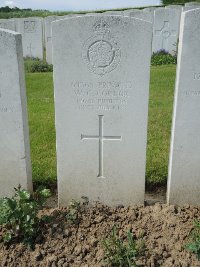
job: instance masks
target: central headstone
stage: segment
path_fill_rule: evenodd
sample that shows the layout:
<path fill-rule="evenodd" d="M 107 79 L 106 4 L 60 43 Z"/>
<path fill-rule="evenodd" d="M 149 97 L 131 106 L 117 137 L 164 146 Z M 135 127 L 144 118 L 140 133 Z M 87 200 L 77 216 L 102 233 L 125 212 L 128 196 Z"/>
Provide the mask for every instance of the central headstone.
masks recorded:
<path fill-rule="evenodd" d="M 52 23 L 54 77 L 57 141 L 58 181 L 59 205 L 67 205 L 72 198 L 78 200 L 85 196 L 91 201 L 100 201 L 109 205 L 144 203 L 146 145 L 150 64 L 152 28 L 151 23 L 141 20 L 120 16 L 100 15 L 71 18 Z"/>

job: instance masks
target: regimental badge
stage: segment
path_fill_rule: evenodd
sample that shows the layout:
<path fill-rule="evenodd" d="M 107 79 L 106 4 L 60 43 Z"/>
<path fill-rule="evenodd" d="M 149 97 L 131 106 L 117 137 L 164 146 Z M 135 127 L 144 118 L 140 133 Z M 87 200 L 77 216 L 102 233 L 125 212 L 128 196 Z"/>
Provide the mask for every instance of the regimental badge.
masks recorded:
<path fill-rule="evenodd" d="M 121 55 L 121 53 L 119 45 L 117 41 L 112 35 L 110 31 L 109 25 L 102 19 L 95 23 L 93 27 L 94 31 L 94 34 L 88 39 L 86 41 L 83 47 L 82 54 L 82 56 L 88 67 L 90 71 L 98 75 L 102 76 L 114 70 L 118 65 L 120 61 Z"/>

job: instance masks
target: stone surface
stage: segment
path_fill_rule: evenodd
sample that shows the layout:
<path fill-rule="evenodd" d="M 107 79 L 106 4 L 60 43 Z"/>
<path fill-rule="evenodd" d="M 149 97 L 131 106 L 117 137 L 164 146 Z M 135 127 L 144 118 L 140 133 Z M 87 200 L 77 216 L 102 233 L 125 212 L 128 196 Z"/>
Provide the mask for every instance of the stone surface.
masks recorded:
<path fill-rule="evenodd" d="M 116 15 L 122 15 L 123 11 L 109 10 L 110 11 L 105 11 L 104 14 L 107 13 L 105 14 Z"/>
<path fill-rule="evenodd" d="M 159 8 L 154 11 L 154 17 L 153 36 L 152 51 L 155 52 L 159 51 L 159 50 L 163 49 L 173 54 L 176 49 L 178 39 L 179 35 L 180 21 L 181 14 L 181 10 L 173 8 Z"/>
<path fill-rule="evenodd" d="M 127 16 L 133 17 L 147 21 L 152 22 L 153 22 L 153 14 L 152 12 L 148 12 L 141 10 L 136 10 L 134 11 L 129 11 L 131 12 L 124 14 Z"/>
<path fill-rule="evenodd" d="M 168 186 L 167 198 L 169 203 L 178 204 L 180 205 L 185 203 L 190 204 L 200 204 L 200 155 L 200 140 L 199 136 L 200 130 L 200 121 L 199 117 L 200 105 L 200 67 L 199 63 L 200 53 L 200 9 L 196 9 L 184 13 L 181 23 L 179 46 L 179 52 L 177 72 L 174 109 L 173 120 L 171 143 Z"/>
<path fill-rule="evenodd" d="M 130 14 L 130 12 L 136 12 L 140 10 L 138 9 L 127 9 L 126 11 L 125 9 L 121 15 L 129 16 Z"/>
<path fill-rule="evenodd" d="M 189 3 L 185 3 L 186 8 L 188 6 L 200 6 L 200 3 L 198 2 L 187 2 Z"/>
<path fill-rule="evenodd" d="M 6 29 L 10 30 L 15 31 L 15 20 L 9 19 L 0 19 L 0 28 Z"/>
<path fill-rule="evenodd" d="M 52 42 L 51 27 L 51 23 L 57 19 L 58 19 L 58 16 L 49 16 L 45 18 L 44 17 L 45 33 L 45 39 L 46 55 L 46 61 L 50 64 L 52 64 Z"/>
<path fill-rule="evenodd" d="M 126 205 L 144 202 L 146 145 L 148 102 L 152 26 L 149 22 L 122 16 L 87 16 L 68 19 L 52 23 L 54 79 L 56 119 L 57 145 L 58 187 L 59 205 L 67 205 L 73 199 L 80 200 L 82 196 L 86 197 L 91 201 L 100 201 L 109 205 L 117 205 L 122 204 Z"/>
<path fill-rule="evenodd" d="M 20 184 L 23 188 L 32 189 L 30 156 L 27 112 L 25 86 L 22 50 L 21 35 L 12 31 L 6 30 L 0 30 L 0 106 L 0 163 L 0 197 L 11 196 L 13 192 L 14 187 L 16 187 Z"/>
<path fill-rule="evenodd" d="M 192 6 L 187 6 L 183 7 L 183 11 L 187 11 L 192 10 L 198 8 L 200 8 L 200 6 L 194 5 Z"/>
<path fill-rule="evenodd" d="M 182 13 L 183 7 L 184 6 L 178 5 L 169 5 L 164 8 L 171 8 L 174 9 L 172 8 L 177 9 L 181 10 Z"/>
<path fill-rule="evenodd" d="M 16 19 L 17 29 L 18 32 L 22 34 L 23 50 L 23 56 L 26 57 L 31 57 L 43 59 L 43 19 L 41 18 L 31 17 L 29 18 L 24 18 Z"/>

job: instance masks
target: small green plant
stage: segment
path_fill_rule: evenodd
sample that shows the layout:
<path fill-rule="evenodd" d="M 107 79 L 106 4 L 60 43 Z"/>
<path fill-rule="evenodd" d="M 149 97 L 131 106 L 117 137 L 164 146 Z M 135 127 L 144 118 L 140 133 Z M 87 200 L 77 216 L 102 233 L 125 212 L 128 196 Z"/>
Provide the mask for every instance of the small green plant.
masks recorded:
<path fill-rule="evenodd" d="M 104 254 L 105 263 L 109 265 L 109 266 L 124 267 L 136 267 L 136 257 L 138 256 L 139 252 L 139 245 L 138 247 L 135 240 L 134 240 L 132 235 L 130 231 L 127 233 L 127 240 L 126 242 L 119 238 L 116 232 L 116 227 L 114 226 L 112 230 L 111 236 L 107 239 L 103 240 Z"/>
<path fill-rule="evenodd" d="M 197 255 L 197 256 L 200 261 L 200 222 L 196 220 L 195 222 L 194 220 L 194 228 L 190 235 L 191 241 L 193 242 L 186 244 L 185 248 Z"/>
<path fill-rule="evenodd" d="M 78 224 L 79 220 L 80 204 L 81 203 L 74 200 L 72 200 L 69 206 L 68 211 L 66 217 L 67 221 L 71 224 Z"/>
<path fill-rule="evenodd" d="M 15 188 L 15 195 L 11 198 L 4 198 L 0 200 L 0 225 L 4 225 L 2 226 L 5 227 L 6 231 L 3 237 L 5 242 L 9 242 L 12 240 L 16 240 L 17 242 L 21 242 L 25 243 L 31 247 L 34 243 L 35 239 L 39 233 L 39 224 L 45 217 L 38 218 L 38 212 L 42 207 L 47 199 L 50 195 L 50 191 L 47 189 L 41 187 L 37 189 L 37 191 L 31 194 L 27 190 L 23 189 L 19 186 L 18 188 Z"/>
<path fill-rule="evenodd" d="M 28 73 L 45 72 L 52 72 L 53 70 L 53 65 L 49 64 L 45 61 L 41 60 L 37 58 L 25 58 L 25 71 Z"/>
<path fill-rule="evenodd" d="M 172 55 L 168 52 L 163 49 L 161 50 L 157 51 L 159 52 L 155 52 L 152 54 L 151 61 L 151 65 L 154 66 L 161 65 L 172 64 L 176 64 L 177 62 L 177 56 L 175 51 L 174 50 L 174 55 Z"/>

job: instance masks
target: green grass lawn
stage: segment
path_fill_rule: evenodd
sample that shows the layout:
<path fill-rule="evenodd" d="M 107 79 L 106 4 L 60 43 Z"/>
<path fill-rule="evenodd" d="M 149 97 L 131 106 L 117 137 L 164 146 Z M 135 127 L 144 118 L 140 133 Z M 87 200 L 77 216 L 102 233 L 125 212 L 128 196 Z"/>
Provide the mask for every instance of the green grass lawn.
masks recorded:
<path fill-rule="evenodd" d="M 33 174 L 33 179 L 36 184 L 41 183 L 47 184 L 56 182 L 56 151 L 55 138 L 54 115 L 53 86 L 52 73 L 27 73 L 26 76 L 27 91 L 30 133 L 31 151 Z M 148 135 L 147 163 L 146 174 L 146 180 L 148 185 L 162 185 L 166 183 L 167 177 L 168 160 L 170 139 L 174 87 L 175 75 L 175 65 L 169 65 L 165 66 L 152 67 L 151 72 L 151 84 L 150 91 L 149 112 Z"/>

